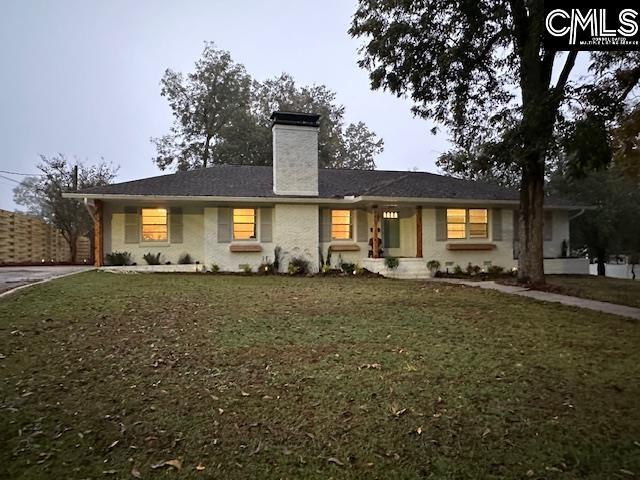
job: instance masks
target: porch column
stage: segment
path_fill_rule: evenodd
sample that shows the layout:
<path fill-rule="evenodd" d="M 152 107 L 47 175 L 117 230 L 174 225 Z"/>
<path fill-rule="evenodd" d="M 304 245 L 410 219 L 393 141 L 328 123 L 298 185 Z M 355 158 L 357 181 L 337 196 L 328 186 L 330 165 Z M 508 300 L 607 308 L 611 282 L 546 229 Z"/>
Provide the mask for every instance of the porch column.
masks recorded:
<path fill-rule="evenodd" d="M 423 242 L 422 219 L 422 206 L 416 206 L 416 258 L 423 258 Z"/>
<path fill-rule="evenodd" d="M 379 245 L 380 239 L 378 233 L 379 226 L 380 222 L 380 215 L 378 207 L 374 205 L 373 210 L 373 231 L 372 240 L 373 258 L 379 258 Z"/>
<path fill-rule="evenodd" d="M 104 249 L 103 242 L 103 202 L 100 200 L 94 200 L 94 213 L 93 217 L 94 221 L 94 265 L 100 268 L 103 264 Z"/>

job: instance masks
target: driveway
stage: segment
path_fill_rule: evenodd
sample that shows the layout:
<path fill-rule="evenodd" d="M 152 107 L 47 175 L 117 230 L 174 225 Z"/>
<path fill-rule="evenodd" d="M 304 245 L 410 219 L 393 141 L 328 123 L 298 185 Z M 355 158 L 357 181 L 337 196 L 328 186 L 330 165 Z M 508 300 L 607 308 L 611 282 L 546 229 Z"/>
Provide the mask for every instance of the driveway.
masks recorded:
<path fill-rule="evenodd" d="M 20 286 L 41 281 L 46 280 L 65 275 L 82 271 L 91 270 L 93 266 L 24 266 L 26 267 L 18 266 L 14 267 L 0 267 L 0 293 L 13 289 Z"/>

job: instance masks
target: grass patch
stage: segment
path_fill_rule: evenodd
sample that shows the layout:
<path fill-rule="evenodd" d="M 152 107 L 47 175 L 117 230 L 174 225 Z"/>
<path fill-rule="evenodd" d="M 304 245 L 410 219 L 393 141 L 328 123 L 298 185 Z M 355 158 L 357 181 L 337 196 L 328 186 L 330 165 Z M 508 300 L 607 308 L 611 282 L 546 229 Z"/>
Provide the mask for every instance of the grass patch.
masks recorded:
<path fill-rule="evenodd" d="M 90 271 L 35 287 L 0 300 L 0 477 L 16 479 L 59 478 L 131 478 L 132 471 L 144 478 L 435 478 L 439 479 L 612 478 L 640 472 L 640 349 L 640 324 L 621 318 L 460 286 L 379 279 L 258 277 L 191 275 L 122 275 Z M 178 459 L 182 469 L 155 465 Z"/>
<path fill-rule="evenodd" d="M 640 281 L 636 281 L 625 279 L 620 279 L 587 275 L 548 275 L 546 278 L 547 283 L 561 288 L 560 293 L 573 296 L 640 308 Z"/>

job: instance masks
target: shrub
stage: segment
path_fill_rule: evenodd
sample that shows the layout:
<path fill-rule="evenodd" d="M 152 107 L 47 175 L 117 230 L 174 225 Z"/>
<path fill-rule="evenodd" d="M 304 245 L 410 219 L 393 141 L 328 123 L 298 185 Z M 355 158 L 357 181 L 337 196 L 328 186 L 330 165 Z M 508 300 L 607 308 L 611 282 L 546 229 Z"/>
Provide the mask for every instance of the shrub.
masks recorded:
<path fill-rule="evenodd" d="M 274 256 L 273 267 L 275 272 L 279 272 L 280 270 L 281 256 L 281 252 L 282 250 L 280 246 L 275 246 L 274 251 Z"/>
<path fill-rule="evenodd" d="M 441 266 L 440 262 L 436 260 L 429 260 L 426 265 L 429 270 L 434 273 L 438 272 L 440 270 L 440 266 Z"/>
<path fill-rule="evenodd" d="M 243 272 L 246 274 L 248 274 L 252 273 L 252 269 L 251 265 L 247 264 L 243 264 L 245 265 L 242 265 Z"/>
<path fill-rule="evenodd" d="M 349 274 L 351 275 L 355 273 L 357 269 L 357 265 L 353 263 L 346 262 L 342 262 L 341 265 L 341 269 L 344 273 Z"/>
<path fill-rule="evenodd" d="M 150 252 L 147 253 L 143 255 L 143 259 L 145 260 L 148 265 L 160 265 L 160 259 L 161 253 L 159 252 L 155 255 Z"/>
<path fill-rule="evenodd" d="M 308 274 L 310 268 L 309 261 L 302 257 L 293 257 L 289 262 L 288 266 L 288 270 L 289 274 L 295 275 L 304 274 Z"/>
<path fill-rule="evenodd" d="M 466 269 L 466 273 L 471 276 L 477 275 L 478 274 L 482 271 L 481 267 L 477 265 L 473 265 L 469 262 Z"/>
<path fill-rule="evenodd" d="M 330 265 L 326 264 L 323 264 L 320 269 L 321 273 L 328 273 L 332 270 L 331 269 Z"/>
<path fill-rule="evenodd" d="M 192 264 L 193 262 L 193 260 L 189 253 L 185 253 L 181 255 L 178 260 L 178 264 Z"/>
<path fill-rule="evenodd" d="M 218 273 L 220 271 L 220 267 L 216 263 L 212 263 L 211 268 L 211 272 L 214 273 Z"/>
<path fill-rule="evenodd" d="M 494 265 L 490 266 L 489 266 L 487 270 L 487 273 L 493 275 L 499 275 L 503 273 L 504 272 L 504 268 L 500 266 Z"/>
<path fill-rule="evenodd" d="M 461 275 L 464 273 L 461 267 L 457 263 L 454 268 L 453 270 L 453 274 L 457 275 Z"/>
<path fill-rule="evenodd" d="M 122 252 L 113 252 L 106 255 L 106 259 L 108 264 L 112 266 L 123 266 L 131 264 L 131 253 L 124 251 Z"/>
<path fill-rule="evenodd" d="M 386 267 L 391 270 L 395 270 L 399 265 L 399 259 L 396 257 L 392 256 L 388 256 L 387 258 L 386 256 L 384 262 Z"/>
<path fill-rule="evenodd" d="M 568 254 L 568 243 L 566 239 L 563 239 L 561 243 L 561 252 L 560 257 L 562 258 L 566 258 Z"/>

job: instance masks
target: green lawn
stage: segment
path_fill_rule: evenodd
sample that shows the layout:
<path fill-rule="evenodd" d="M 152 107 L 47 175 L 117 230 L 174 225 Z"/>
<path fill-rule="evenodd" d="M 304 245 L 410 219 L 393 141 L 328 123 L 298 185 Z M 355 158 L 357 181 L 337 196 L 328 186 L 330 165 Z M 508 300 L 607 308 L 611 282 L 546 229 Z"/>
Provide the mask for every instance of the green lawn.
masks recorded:
<path fill-rule="evenodd" d="M 549 284 L 556 286 L 561 287 L 560 293 L 585 298 L 608 302 L 640 308 L 640 281 L 602 277 L 587 275 L 549 275 L 545 278 Z"/>
<path fill-rule="evenodd" d="M 123 275 L 89 272 L 30 288 L 0 301 L 0 478 L 148 478 L 251 478 L 616 479 L 640 475 L 640 323 L 616 317 L 475 289 L 442 284 L 358 278 L 307 278 L 194 275 Z M 154 465 L 178 458 L 182 469 Z"/>

